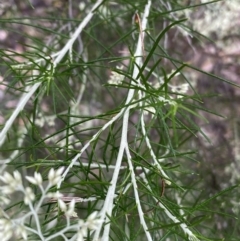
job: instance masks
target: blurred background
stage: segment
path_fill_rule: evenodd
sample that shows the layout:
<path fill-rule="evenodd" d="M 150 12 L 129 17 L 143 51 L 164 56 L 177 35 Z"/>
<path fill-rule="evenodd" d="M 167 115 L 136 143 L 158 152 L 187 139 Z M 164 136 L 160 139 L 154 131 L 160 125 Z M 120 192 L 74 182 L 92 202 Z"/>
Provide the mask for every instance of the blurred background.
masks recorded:
<path fill-rule="evenodd" d="M 194 150 L 194 158 L 198 161 L 184 164 L 190 170 L 198 174 L 197 177 L 186 176 L 182 183 L 192 182 L 199 190 L 204 190 L 200 198 L 208 197 L 232 185 L 239 184 L 240 176 L 240 131 L 239 108 L 240 89 L 227 81 L 240 85 L 240 2 L 236 0 L 223 1 L 196 7 L 192 7 L 210 1 L 196 0 L 162 1 L 154 1 L 154 7 L 164 14 L 154 16 L 149 23 L 156 28 L 152 31 L 158 32 L 174 20 L 187 18 L 183 25 L 183 29 L 175 27 L 168 32 L 161 43 L 166 52 L 173 57 L 212 74 L 211 76 L 205 74 L 187 67 L 182 71 L 198 94 L 202 96 L 202 107 L 210 110 L 217 115 L 203 111 L 199 113 L 207 119 L 208 123 L 194 117 L 194 121 L 201 126 L 202 131 L 208 136 L 209 141 L 200 133 L 185 144 L 185 150 Z M 92 1 L 71 1 L 72 11 L 68 11 L 69 1 L 59 0 L 43 0 L 21 1 L 7 0 L 9 1 L 0 1 L 0 49 L 9 51 L 8 55 L 0 58 L 15 63 L 27 61 L 23 53 L 36 51 L 41 58 L 40 50 L 44 48 L 45 53 L 56 52 L 67 41 L 67 35 L 71 29 L 78 25 L 77 19 L 81 19 L 92 5 Z M 79 39 L 75 49 L 75 58 L 81 60 L 79 56 L 83 49 L 87 49 L 88 59 L 93 60 L 98 56 L 107 57 L 119 56 L 123 57 L 128 54 L 128 44 L 131 40 L 118 41 L 124 30 L 128 32 L 132 27 L 132 20 L 133 12 L 123 0 L 118 3 L 109 1 L 100 11 L 102 15 L 95 18 L 101 18 L 98 30 L 94 26 L 94 21 Z M 88 88 L 97 90 L 90 94 L 85 94 L 79 111 L 90 116 L 110 109 L 122 100 L 126 95 L 126 90 L 113 90 L 112 98 L 102 86 L 110 76 L 113 64 L 106 60 L 100 63 L 106 71 L 97 67 L 90 73 L 91 77 L 87 84 Z M 10 65 L 0 64 L 0 124 L 4 125 L 11 111 L 15 108 L 22 93 L 21 80 L 16 80 L 17 72 L 12 70 Z M 239 215 L 239 201 L 240 193 L 238 189 L 234 189 L 234 193 L 223 196 L 213 204 L 213 208 L 238 218 Z M 228 234 L 229 239 L 240 232 L 237 222 L 233 218 L 215 214 L 213 226 L 220 239 Z M 49 114 L 54 107 L 59 113 L 67 108 L 67 103 L 63 100 L 51 107 L 51 97 L 44 97 L 42 108 L 43 116 Z M 53 118 L 53 125 L 44 123 L 41 130 L 42 134 L 54 133 L 62 124 Z M 83 82 L 75 82 L 77 75 L 72 77 L 73 81 L 69 86 L 60 85 L 72 99 L 77 97 L 69 89 L 79 87 Z M 2 153 L 2 157 L 7 159 L 14 144 Z M 171 70 L 171 62 L 165 59 L 161 64 L 167 69 Z M 115 17 L 115 21 L 110 29 L 108 19 L 110 15 Z M 99 124 L 99 120 L 95 120 L 89 124 L 89 128 Z M 34 156 L 45 156 L 45 152 L 30 153 Z M 136 9 L 146 1 L 138 1 L 134 4 Z M 27 110 L 31 113 L 34 102 L 28 104 Z M 23 145 L 27 146 L 33 140 L 26 138 Z M 15 126 L 24 125 L 23 121 L 19 119 Z M 14 89 L 7 86 L 13 86 L 17 83 L 18 88 Z M 64 75 L 64 69 L 59 68 L 60 73 Z M 223 81 L 218 80 L 214 75 L 221 77 Z M 77 71 L 81 72 L 81 64 Z M 68 23 L 69 17 L 73 21 Z M 194 91 L 190 90 L 190 94 Z"/>

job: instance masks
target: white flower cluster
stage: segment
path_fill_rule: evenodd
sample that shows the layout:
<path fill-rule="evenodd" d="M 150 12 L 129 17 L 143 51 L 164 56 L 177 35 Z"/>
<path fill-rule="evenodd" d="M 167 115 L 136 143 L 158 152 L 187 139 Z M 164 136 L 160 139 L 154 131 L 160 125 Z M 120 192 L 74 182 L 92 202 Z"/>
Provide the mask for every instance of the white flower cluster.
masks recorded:
<path fill-rule="evenodd" d="M 108 81 L 109 84 L 118 85 L 122 84 L 123 80 L 124 80 L 124 76 L 115 71 L 112 71 L 111 74 L 110 79 Z M 123 66 L 116 66 L 116 69 L 122 70 L 123 68 Z"/>
<path fill-rule="evenodd" d="M 89 215 L 86 221 L 80 219 L 78 222 L 79 228 L 77 235 L 77 241 L 82 241 L 85 239 L 83 238 L 87 236 L 87 230 L 96 230 L 98 227 L 102 222 L 102 220 L 97 218 L 98 214 L 98 212 L 94 212 L 90 215 Z"/>
<path fill-rule="evenodd" d="M 173 85 L 169 83 L 168 82 L 168 86 L 171 92 L 174 92 L 172 93 L 176 94 L 176 98 L 182 98 L 182 95 L 187 93 L 187 92 L 189 89 L 189 84 L 187 83 L 185 83 L 177 85 Z M 158 78 L 158 82 L 153 84 L 153 87 L 157 89 L 161 87 L 164 83 L 164 81 L 163 77 L 158 77 L 154 72 L 153 75 Z M 168 79 L 174 72 L 174 70 L 172 70 L 167 76 Z M 179 73 L 176 73 L 174 77 L 179 75 Z M 172 99 L 173 99 L 173 97 L 169 97 Z"/>
<path fill-rule="evenodd" d="M 185 83 L 180 85 L 175 86 L 171 85 L 170 88 L 172 93 L 173 92 L 177 94 L 177 98 L 182 98 L 182 94 L 188 93 L 187 92 L 189 89 L 189 84 L 187 83 Z"/>
<path fill-rule="evenodd" d="M 43 116 L 42 112 L 39 112 L 39 113 L 35 121 L 35 124 L 40 127 L 43 127 L 46 123 L 49 126 L 54 126 L 55 124 L 56 115 L 50 116 Z"/>
<path fill-rule="evenodd" d="M 75 199 L 72 199 L 68 207 L 67 206 L 65 202 L 61 199 L 58 199 L 58 204 L 62 212 L 64 212 L 65 216 L 68 217 L 72 217 L 76 218 L 78 217 L 76 212 L 74 211 L 75 205 Z"/>
<path fill-rule="evenodd" d="M 151 113 L 151 114 L 155 114 L 156 113 L 156 109 L 155 108 L 150 106 L 151 105 L 150 102 L 146 101 L 146 104 L 148 105 L 144 106 L 144 110 L 143 114 L 145 115 Z M 167 99 L 161 96 L 159 98 L 158 96 L 158 101 L 163 103 L 165 106 L 165 104 L 169 104 L 171 106 L 177 106 L 177 102 L 173 100 L 172 101 L 170 96 L 170 99 Z"/>
<path fill-rule="evenodd" d="M 78 218 L 78 214 L 74 211 L 75 207 L 75 198 L 72 199 L 68 206 L 64 201 L 63 195 L 59 191 L 53 192 L 49 192 L 50 188 L 56 185 L 62 178 L 63 167 L 57 170 L 51 169 L 48 174 L 48 185 L 43 189 L 43 179 L 41 174 L 35 171 L 34 176 L 26 176 L 26 179 L 32 184 L 39 187 L 41 191 L 41 196 L 37 199 L 31 188 L 23 186 L 22 177 L 18 171 L 14 171 L 12 175 L 6 171 L 1 177 L 0 175 L 0 180 L 5 184 L 0 187 L 0 241 L 7 241 L 13 238 L 18 239 L 28 240 L 28 233 L 33 233 L 39 236 L 41 240 L 46 239 L 51 241 L 51 236 L 45 237 L 41 229 L 41 222 L 39 218 L 39 210 L 43 204 L 44 200 L 47 198 L 56 199 L 58 206 L 63 213 L 67 221 L 66 224 L 66 228 L 58 233 L 52 234 L 53 238 L 59 236 L 64 236 L 64 232 L 71 231 L 75 232 L 71 240 L 82 241 L 87 235 L 89 230 L 95 230 L 101 222 L 101 220 L 97 218 L 98 213 L 94 212 L 84 221 L 80 219 L 77 223 L 73 224 L 69 223 L 71 218 Z M 23 216 L 17 217 L 10 217 L 3 207 L 10 203 L 10 199 L 6 197 L 17 191 L 24 193 L 24 204 L 29 206 L 29 213 L 20 214 Z M 36 222 L 36 227 L 32 228 L 25 224 L 30 217 Z"/>
<path fill-rule="evenodd" d="M 34 200 L 35 196 L 33 193 L 31 188 L 30 187 L 24 188 L 22 184 L 22 178 L 19 172 L 14 170 L 13 175 L 12 175 L 7 172 L 5 172 L 1 177 L 0 175 L 0 180 L 3 180 L 1 181 L 7 185 L 4 185 L 0 187 L 0 188 L 2 195 L 9 195 L 16 191 L 24 192 L 22 193 L 25 195 L 24 199 L 24 203 L 27 205 L 32 201 Z M 0 198 L 2 199 L 4 203 L 8 203 L 11 201 L 4 196 Z"/>
<path fill-rule="evenodd" d="M 159 96 L 157 99 L 158 102 L 162 102 L 165 106 L 167 104 L 171 106 L 177 106 L 177 101 L 176 103 L 175 99 L 179 99 L 183 98 L 183 95 L 186 94 L 189 89 L 189 84 L 187 83 L 183 83 L 185 84 L 175 85 L 168 84 L 168 86 L 170 90 L 173 94 L 168 93 L 168 98 L 162 97 L 164 96 Z M 149 101 L 146 101 L 146 105 L 144 108 L 144 114 L 152 113 L 153 115 L 156 111 L 155 110 L 155 108 L 151 107 L 151 105 Z M 157 83 L 153 84 L 153 87 L 157 89 L 161 87 L 160 86 L 165 82 L 161 79 Z"/>

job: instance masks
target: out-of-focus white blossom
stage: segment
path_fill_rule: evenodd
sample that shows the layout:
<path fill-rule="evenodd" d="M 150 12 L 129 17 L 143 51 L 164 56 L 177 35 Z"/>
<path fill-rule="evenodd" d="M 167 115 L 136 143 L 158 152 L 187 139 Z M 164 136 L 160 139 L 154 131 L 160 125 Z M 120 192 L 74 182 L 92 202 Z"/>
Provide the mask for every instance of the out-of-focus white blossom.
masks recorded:
<path fill-rule="evenodd" d="M 84 236 L 85 238 L 87 235 L 87 230 L 96 230 L 98 227 L 102 222 L 103 221 L 96 216 L 98 216 L 98 212 L 96 211 L 91 214 L 90 214 L 85 222 L 84 221 L 80 219 L 78 222 L 79 228 L 77 235 L 77 240 L 80 241 L 84 240 Z"/>
<path fill-rule="evenodd" d="M 18 171 L 14 171 L 13 174 L 15 181 L 22 185 L 22 179 L 21 175 Z"/>
<path fill-rule="evenodd" d="M 158 89 L 159 88 L 165 83 L 165 81 L 164 77 L 162 77 L 157 74 L 153 72 L 152 75 L 157 78 L 157 82 L 152 84 L 154 88 Z M 168 74 L 167 74 L 166 78 L 168 79 L 173 74 L 175 70 L 173 70 Z M 175 74 L 172 78 L 173 78 L 179 75 L 180 74 L 179 72 Z M 147 71 L 150 71 L 150 69 L 146 68 Z"/>
<path fill-rule="evenodd" d="M 77 241 L 83 241 L 84 239 L 85 236 L 86 238 L 87 234 L 87 228 L 84 224 L 84 221 L 83 220 L 79 220 L 79 221 L 78 223 L 80 227 L 77 233 Z"/>
<path fill-rule="evenodd" d="M 55 115 L 53 116 L 46 117 L 48 125 L 49 126 L 54 126 L 55 125 L 55 121 L 56 117 Z"/>
<path fill-rule="evenodd" d="M 7 186 L 2 186 L 1 189 L 2 193 L 8 195 L 8 194 L 12 194 L 15 190 L 15 187 L 11 185 Z"/>
<path fill-rule="evenodd" d="M 63 194 L 58 191 L 56 192 L 51 192 L 47 193 L 46 197 L 47 196 L 49 198 L 55 199 L 59 199 L 59 198 L 63 197 Z"/>
<path fill-rule="evenodd" d="M 167 104 L 174 106 L 178 104 L 174 101 L 169 99 L 167 99 L 165 98 L 160 96 L 159 98 L 158 96 L 159 101 L 160 101 Z"/>
<path fill-rule="evenodd" d="M 7 197 L 3 196 L 0 194 L 0 202 L 1 204 L 5 204 L 6 205 L 10 203 L 10 201 Z"/>
<path fill-rule="evenodd" d="M 76 217 L 76 212 L 74 211 L 75 207 L 75 199 L 72 199 L 69 205 L 68 209 L 65 213 L 66 216 L 71 217 Z"/>
<path fill-rule="evenodd" d="M 26 187 L 25 192 L 24 203 L 27 205 L 32 202 L 35 198 L 35 196 L 31 188 L 30 187 Z"/>
<path fill-rule="evenodd" d="M 50 170 L 48 176 L 49 184 L 51 184 L 53 186 L 57 184 L 61 179 L 61 175 L 63 171 L 64 167 L 62 167 L 57 170 L 55 171 L 52 167 Z"/>
<path fill-rule="evenodd" d="M 11 222 L 10 220 L 6 219 L 2 218 L 4 219 L 0 219 L 0 240 L 3 241 L 7 241 L 11 239 L 13 237 L 11 236 L 16 236 L 18 238 L 24 238 L 22 239 L 27 240 L 27 232 L 24 226 L 22 225 L 17 225 Z"/>
<path fill-rule="evenodd" d="M 187 83 L 185 83 L 181 85 L 173 86 L 173 85 L 170 87 L 171 91 L 177 94 L 181 94 L 176 96 L 178 97 L 176 98 L 181 98 L 182 96 L 180 95 L 185 94 L 186 94 L 189 88 L 189 84 Z"/>
<path fill-rule="evenodd" d="M 23 225 L 19 225 L 18 227 L 17 225 L 16 231 L 16 235 L 19 237 L 21 237 L 25 240 L 27 240 L 27 232 L 24 226 Z"/>
<path fill-rule="evenodd" d="M 45 123 L 45 121 L 41 112 L 40 112 L 37 117 L 35 121 L 35 124 L 40 127 L 43 127 Z"/>
<path fill-rule="evenodd" d="M 74 211 L 75 207 L 75 199 L 72 199 L 69 205 L 66 204 L 62 199 L 58 199 L 58 204 L 62 212 L 64 212 L 65 215 L 70 218 L 77 218 L 78 216 L 76 212 Z"/>
<path fill-rule="evenodd" d="M 97 218 L 98 212 L 96 211 L 94 212 L 88 216 L 87 221 L 86 219 L 85 225 L 87 225 L 88 229 L 93 230 L 97 229 L 99 225 L 99 223 L 100 225 L 102 221 L 101 220 Z"/>
<path fill-rule="evenodd" d="M 110 77 L 110 79 L 108 81 L 109 84 L 118 85 L 122 84 L 123 80 L 124 80 L 124 76 L 115 71 L 112 71 Z M 117 69 L 122 70 L 123 68 L 123 66 L 116 66 Z"/>
<path fill-rule="evenodd" d="M 86 3 L 82 1 L 79 3 L 79 7 L 80 11 L 83 11 L 86 7 Z"/>
<path fill-rule="evenodd" d="M 0 220 L 0 240 L 2 241 L 6 241 L 10 240 L 10 239 L 13 235 L 13 233 L 14 229 L 13 229 L 11 221 L 3 218 L 1 219 Z"/>
<path fill-rule="evenodd" d="M 9 184 L 13 183 L 22 184 L 22 181 L 20 173 L 18 171 L 14 171 L 13 175 L 9 174 L 8 172 L 4 172 L 3 176 L 0 176 L 0 178 L 4 183 Z"/>
<path fill-rule="evenodd" d="M 58 200 L 58 204 L 62 212 L 66 212 L 67 210 L 67 204 L 66 206 L 65 202 L 60 199 Z"/>
<path fill-rule="evenodd" d="M 100 14 L 98 15 L 104 20 L 106 19 L 109 18 L 110 14 L 110 12 L 109 8 L 105 5 L 101 5 L 98 10 Z"/>
<path fill-rule="evenodd" d="M 35 124 L 40 127 L 43 127 L 46 123 L 49 126 L 53 126 L 55 125 L 55 121 L 56 117 L 55 115 L 53 116 L 42 116 L 44 115 L 40 112 L 37 117 L 35 121 Z"/>
<path fill-rule="evenodd" d="M 6 184 L 8 185 L 4 186 L 1 187 L 2 193 L 6 194 L 10 194 L 17 190 L 20 190 L 22 187 L 22 179 L 20 173 L 18 171 L 14 171 L 13 175 L 9 174 L 8 172 L 4 172 L 3 176 L 0 176 L 0 179 Z"/>
<path fill-rule="evenodd" d="M 155 114 L 156 111 L 154 107 L 148 106 L 144 107 L 144 109 L 143 114 L 146 115 L 150 113 L 153 114 Z"/>
<path fill-rule="evenodd" d="M 177 104 L 177 102 L 173 100 L 165 98 L 161 96 L 159 98 L 158 96 L 158 101 L 163 102 L 164 106 L 166 104 L 168 104 L 172 106 L 176 106 Z M 145 115 L 146 114 L 150 114 L 148 113 L 154 114 L 156 113 L 156 109 L 149 104 L 149 106 L 144 106 L 144 110 L 143 114 Z M 172 98 L 171 95 L 170 98 Z"/>
<path fill-rule="evenodd" d="M 42 180 L 43 182 L 41 174 L 36 172 L 34 174 L 34 177 L 28 176 L 26 176 L 26 179 L 30 182 L 35 185 L 39 185 L 38 186 L 42 185 Z"/>

